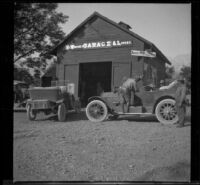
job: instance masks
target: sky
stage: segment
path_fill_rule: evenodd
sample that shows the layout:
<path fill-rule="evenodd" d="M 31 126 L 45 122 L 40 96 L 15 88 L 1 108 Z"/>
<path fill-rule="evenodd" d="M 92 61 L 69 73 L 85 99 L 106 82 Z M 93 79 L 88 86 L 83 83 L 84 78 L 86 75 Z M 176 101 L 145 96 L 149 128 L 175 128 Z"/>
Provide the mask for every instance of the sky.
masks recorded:
<path fill-rule="evenodd" d="M 121 21 L 126 23 L 132 27 L 131 31 L 139 35 L 153 43 L 160 49 L 165 56 L 169 58 L 173 58 L 179 55 L 186 54 L 191 54 L 191 4 L 150 4 L 142 3 L 144 4 L 134 3 L 59 3 L 57 11 L 69 16 L 68 21 L 62 26 L 63 30 L 67 35 L 95 11 L 112 20 L 117 23 Z"/>

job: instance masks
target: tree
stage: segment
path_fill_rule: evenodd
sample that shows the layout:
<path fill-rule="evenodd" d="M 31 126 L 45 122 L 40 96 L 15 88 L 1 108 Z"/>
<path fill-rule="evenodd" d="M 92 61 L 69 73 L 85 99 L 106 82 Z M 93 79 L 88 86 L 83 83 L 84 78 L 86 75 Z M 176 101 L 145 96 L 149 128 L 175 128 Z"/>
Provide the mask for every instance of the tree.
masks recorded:
<path fill-rule="evenodd" d="M 182 68 L 180 70 L 180 75 L 184 77 L 186 80 L 188 88 L 191 88 L 191 67 L 189 66 L 184 66 L 186 65 L 182 66 Z"/>
<path fill-rule="evenodd" d="M 175 73 L 175 71 L 174 66 L 166 66 L 166 74 L 167 78 L 173 79 L 172 78 Z"/>
<path fill-rule="evenodd" d="M 43 67 L 43 70 L 46 66 L 46 59 L 50 59 L 52 56 L 47 53 L 57 45 L 60 41 L 64 39 L 65 35 L 60 26 L 60 24 L 64 24 L 67 20 L 68 16 L 64 15 L 61 13 L 56 12 L 57 4 L 55 3 L 15 3 L 14 10 L 14 63 L 18 62 L 23 60 L 22 65 L 27 65 L 32 68 L 36 67 L 38 68 Z"/>
<path fill-rule="evenodd" d="M 180 75 L 181 75 L 189 81 L 191 81 L 191 67 L 189 66 L 183 66 L 180 70 Z"/>
<path fill-rule="evenodd" d="M 29 72 L 28 69 L 22 68 L 21 68 L 14 66 L 14 79 L 16 80 L 23 81 L 30 85 L 31 84 L 35 83 L 34 82 L 34 80 L 32 76 Z"/>

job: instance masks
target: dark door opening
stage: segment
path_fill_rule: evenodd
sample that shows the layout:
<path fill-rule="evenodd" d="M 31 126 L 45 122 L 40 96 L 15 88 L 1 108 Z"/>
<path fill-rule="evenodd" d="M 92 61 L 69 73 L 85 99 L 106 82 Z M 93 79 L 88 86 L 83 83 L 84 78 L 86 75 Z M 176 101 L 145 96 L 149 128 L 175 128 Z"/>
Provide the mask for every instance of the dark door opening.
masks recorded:
<path fill-rule="evenodd" d="M 41 86 L 44 87 L 50 87 L 51 85 L 52 77 L 44 76 L 41 78 Z"/>
<path fill-rule="evenodd" d="M 89 97 L 99 95 L 99 89 L 97 88 L 98 84 L 100 85 L 104 92 L 108 92 L 111 91 L 111 84 L 112 66 L 112 62 L 94 62 L 90 63 L 81 63 L 79 66 L 79 96 L 81 100 L 83 107 L 86 106 L 87 102 Z"/>

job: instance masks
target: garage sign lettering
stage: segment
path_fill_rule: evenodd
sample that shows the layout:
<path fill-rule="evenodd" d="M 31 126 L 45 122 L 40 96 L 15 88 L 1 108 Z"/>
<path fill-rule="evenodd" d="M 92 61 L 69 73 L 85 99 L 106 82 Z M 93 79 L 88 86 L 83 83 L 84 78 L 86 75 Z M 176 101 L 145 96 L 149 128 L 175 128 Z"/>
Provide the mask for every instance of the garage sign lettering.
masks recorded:
<path fill-rule="evenodd" d="M 76 45 L 72 44 L 70 45 L 66 45 L 66 50 L 81 49 L 86 49 L 101 48 L 119 47 L 121 46 L 132 45 L 132 41 L 121 41 L 118 40 L 114 41 L 106 41 L 96 42 L 84 43 L 80 45 Z"/>

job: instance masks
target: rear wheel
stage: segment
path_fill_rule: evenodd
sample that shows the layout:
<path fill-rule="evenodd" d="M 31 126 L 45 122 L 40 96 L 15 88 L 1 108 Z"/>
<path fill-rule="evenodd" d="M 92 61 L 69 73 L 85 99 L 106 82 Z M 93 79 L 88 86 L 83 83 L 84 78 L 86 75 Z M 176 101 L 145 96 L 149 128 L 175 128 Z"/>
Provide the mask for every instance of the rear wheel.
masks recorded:
<path fill-rule="evenodd" d="M 164 124 L 173 124 L 177 122 L 178 120 L 178 118 L 175 106 L 175 100 L 171 99 L 164 99 L 160 101 L 157 105 L 155 111 L 156 116 L 158 120 L 159 121 Z"/>
<path fill-rule="evenodd" d="M 32 109 L 30 103 L 29 106 L 28 104 L 26 108 L 27 110 L 27 115 L 28 119 L 32 121 L 36 119 L 36 114 L 37 116 L 36 110 L 34 110 Z"/>
<path fill-rule="evenodd" d="M 58 120 L 62 122 L 65 121 L 66 117 L 66 108 L 64 103 L 61 103 L 58 107 L 58 113 L 57 111 L 58 116 Z"/>
<path fill-rule="evenodd" d="M 87 105 L 86 110 L 86 114 L 88 119 L 93 122 L 101 122 L 105 120 L 107 118 L 108 112 L 107 105 L 106 107 L 105 103 L 99 100 L 94 100 L 92 101 Z"/>

